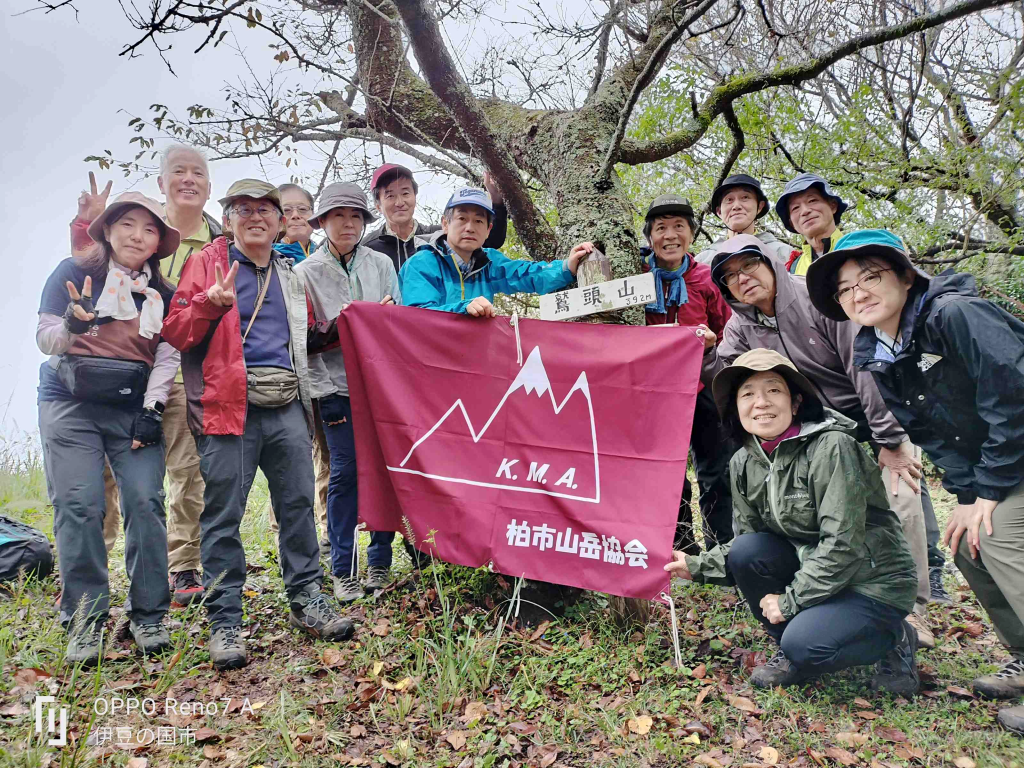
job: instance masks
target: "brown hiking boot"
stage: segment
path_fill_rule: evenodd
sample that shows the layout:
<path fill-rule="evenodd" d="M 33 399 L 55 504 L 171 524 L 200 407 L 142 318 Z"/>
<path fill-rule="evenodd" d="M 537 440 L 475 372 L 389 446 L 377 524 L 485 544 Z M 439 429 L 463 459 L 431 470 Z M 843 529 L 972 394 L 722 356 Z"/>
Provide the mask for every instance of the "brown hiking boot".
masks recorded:
<path fill-rule="evenodd" d="M 796 684 L 805 679 L 788 659 L 780 648 L 766 663 L 755 668 L 752 672 L 750 678 L 751 685 L 761 688 L 772 688 L 780 686 L 784 687 Z"/>
<path fill-rule="evenodd" d="M 981 696 L 993 699 L 1012 699 L 1024 695 L 1024 661 L 1014 658 L 1009 661 L 997 672 L 976 678 L 972 683 L 973 690 Z"/>
<path fill-rule="evenodd" d="M 292 625 L 319 639 L 331 641 L 346 640 L 354 634 L 354 623 L 349 619 L 341 616 L 331 600 L 319 589 L 319 585 L 311 585 L 311 590 L 315 587 L 315 591 L 303 591 L 293 600 L 289 620 Z"/>
<path fill-rule="evenodd" d="M 917 636 L 917 645 L 922 648 L 929 649 L 934 649 L 936 645 L 936 641 L 934 635 L 931 630 L 927 625 L 925 619 L 917 614 L 912 612 L 906 616 L 906 621 L 915 629 Z"/>
<path fill-rule="evenodd" d="M 998 713 L 997 720 L 1005 729 L 1010 731 L 1019 735 L 1024 735 L 1024 706 L 1018 704 L 1018 706 L 1001 709 Z"/>
<path fill-rule="evenodd" d="M 241 627 L 235 626 L 233 627 L 222 627 L 214 629 L 212 633 L 208 650 L 214 667 L 219 670 L 237 669 L 247 664 L 247 656 L 245 640 L 241 636 Z"/>
<path fill-rule="evenodd" d="M 918 692 L 920 685 L 920 678 L 916 666 L 916 654 L 918 643 L 915 627 L 906 619 L 902 624 L 903 632 L 896 644 L 883 658 L 876 663 L 876 670 L 869 684 L 871 689 L 877 691 L 885 691 L 902 696 L 912 696 Z"/>
<path fill-rule="evenodd" d="M 197 570 L 188 570 L 170 574 L 169 583 L 173 602 L 183 606 L 188 605 L 195 601 L 202 601 L 204 594 L 204 589 Z"/>

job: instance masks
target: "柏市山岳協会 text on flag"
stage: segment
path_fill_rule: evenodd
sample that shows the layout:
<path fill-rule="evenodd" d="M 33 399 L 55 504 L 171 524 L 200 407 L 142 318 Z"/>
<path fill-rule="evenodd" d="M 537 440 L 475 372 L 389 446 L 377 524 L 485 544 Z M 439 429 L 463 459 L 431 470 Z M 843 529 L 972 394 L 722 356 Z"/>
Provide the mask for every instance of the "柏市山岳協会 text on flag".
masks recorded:
<path fill-rule="evenodd" d="M 481 319 L 431 310 L 354 302 L 342 313 L 338 324 L 350 393 L 357 454 L 359 515 L 371 530 L 406 531 L 404 516 L 414 532 L 416 547 L 448 562 L 477 567 L 490 563 L 500 573 L 632 597 L 654 599 L 669 586 L 663 567 L 671 558 L 704 344 L 688 327 L 653 329 L 642 327 L 519 320 L 519 341 L 508 318 Z"/>

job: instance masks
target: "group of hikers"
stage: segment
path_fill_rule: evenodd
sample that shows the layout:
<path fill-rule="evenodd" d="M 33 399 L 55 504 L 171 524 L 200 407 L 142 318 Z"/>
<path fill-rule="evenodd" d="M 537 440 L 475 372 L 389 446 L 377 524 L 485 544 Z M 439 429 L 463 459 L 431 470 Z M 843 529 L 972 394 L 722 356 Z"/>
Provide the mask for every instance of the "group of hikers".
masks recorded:
<path fill-rule="evenodd" d="M 355 630 L 341 606 L 388 585 L 395 532 L 371 533 L 365 580 L 358 580 L 356 447 L 337 317 L 351 301 L 374 301 L 493 318 L 495 293 L 547 293 L 568 288 L 596 246 L 580 242 L 560 261 L 534 262 L 502 255 L 508 217 L 497 186 L 458 188 L 447 202 L 438 227 L 416 220 L 417 182 L 408 167 L 385 163 L 371 178 L 372 207 L 359 185 L 334 182 L 315 198 L 300 186 L 243 178 L 226 189 L 220 223 L 203 212 L 212 190 L 206 157 L 195 147 L 173 143 L 162 152 L 158 183 L 166 204 L 131 191 L 108 201 L 111 185 L 83 192 L 71 230 L 72 254 L 49 275 L 40 304 L 36 341 L 48 358 L 40 370 L 39 419 L 62 581 L 60 619 L 68 633 L 67 660 L 97 664 L 110 602 L 107 562 L 123 514 L 131 634 L 142 653 L 159 653 L 171 644 L 164 618 L 172 603 L 205 602 L 211 629 L 208 651 L 216 669 L 239 668 L 247 659 L 241 612 L 246 566 L 240 527 L 257 467 L 266 475 L 291 624 L 317 638 L 343 641 Z M 684 579 L 736 586 L 779 649 L 750 675 L 756 687 L 788 686 L 851 666 L 875 664 L 872 688 L 910 696 L 919 688 L 916 652 L 936 645 L 925 610 L 929 601 L 946 602 L 940 537 L 987 612 L 1011 658 L 999 671 L 974 680 L 977 693 L 1004 700 L 1024 693 L 1024 323 L 979 295 L 969 274 L 928 275 L 915 267 L 900 236 L 885 230 L 839 231 L 846 204 L 824 178 L 804 172 L 788 183 L 773 210 L 803 246 L 795 250 L 758 226 L 772 208 L 757 179 L 742 173 L 728 177 L 713 192 L 710 208 L 724 226 L 725 236 L 695 255 L 695 208 L 679 195 L 658 195 L 645 213 L 643 269 L 654 276 L 656 299 L 645 307 L 647 325 L 690 325 L 703 340 L 704 354 L 691 443 L 704 534 L 692 531 L 687 483 L 669 571 Z M 943 485 L 959 502 L 942 535 L 922 475 L 922 450 L 943 473 Z M 1000 711 L 1003 726 L 1024 732 L 1024 705 Z M 324 592 L 320 555 L 330 555 L 334 599 Z"/>

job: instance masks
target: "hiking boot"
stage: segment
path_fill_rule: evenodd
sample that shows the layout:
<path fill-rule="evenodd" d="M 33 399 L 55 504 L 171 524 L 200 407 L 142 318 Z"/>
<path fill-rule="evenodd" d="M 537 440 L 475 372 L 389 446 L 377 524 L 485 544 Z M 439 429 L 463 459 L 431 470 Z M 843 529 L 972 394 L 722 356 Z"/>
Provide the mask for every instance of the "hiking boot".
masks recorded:
<path fill-rule="evenodd" d="M 377 566 L 369 566 L 366 580 L 362 583 L 367 592 L 373 592 L 384 588 L 390 582 L 390 569 L 385 567 Z"/>
<path fill-rule="evenodd" d="M 77 628 L 69 632 L 68 641 L 65 657 L 69 664 L 81 664 L 85 667 L 92 667 L 98 664 L 102 654 L 102 646 L 103 624 L 98 621 L 82 627 Z"/>
<path fill-rule="evenodd" d="M 315 593 L 302 592 L 298 601 L 293 602 L 289 620 L 293 626 L 306 632 L 316 638 L 331 641 L 348 639 L 354 634 L 354 624 L 350 619 L 342 617 L 327 596 L 322 592 L 317 584 Z"/>
<path fill-rule="evenodd" d="M 997 672 L 976 678 L 972 683 L 973 690 L 981 696 L 994 699 L 1007 699 L 1016 698 L 1024 695 L 1024 661 L 1014 658 L 1004 664 L 1002 668 Z"/>
<path fill-rule="evenodd" d="M 139 650 L 145 655 L 153 655 L 167 650 L 171 644 L 169 632 L 162 623 L 146 624 L 137 624 L 132 620 L 129 625 L 131 634 Z"/>
<path fill-rule="evenodd" d="M 236 669 L 246 665 L 247 657 L 245 640 L 241 636 L 241 627 L 237 626 L 214 628 L 210 641 L 208 649 L 213 666 L 219 670 Z"/>
<path fill-rule="evenodd" d="M 896 695 L 907 696 L 916 694 L 920 685 L 920 680 L 916 665 L 916 656 L 918 641 L 916 629 L 908 620 L 903 620 L 902 625 L 903 632 L 896 644 L 883 658 L 876 663 L 876 671 L 870 682 L 870 688 L 875 691 L 887 691 Z"/>
<path fill-rule="evenodd" d="M 171 574 L 169 579 L 172 601 L 183 606 L 188 605 L 195 601 L 201 601 L 204 595 L 204 589 L 197 570 L 187 570 Z"/>
<path fill-rule="evenodd" d="M 766 663 L 755 668 L 752 672 L 750 678 L 751 685 L 761 688 L 773 688 L 779 686 L 788 686 L 793 685 L 801 681 L 803 677 L 791 663 L 780 648 Z"/>
<path fill-rule="evenodd" d="M 917 645 L 922 648 L 929 649 L 934 649 L 936 645 L 936 641 L 932 632 L 926 623 L 925 619 L 917 614 L 912 612 L 906 616 L 905 620 L 915 629 L 917 637 Z"/>
<path fill-rule="evenodd" d="M 934 603 L 945 604 L 952 604 L 952 600 L 944 587 L 942 576 L 943 570 L 943 566 L 932 566 L 929 570 L 930 594 L 930 601 Z"/>
<path fill-rule="evenodd" d="M 1024 705 L 1018 705 L 1018 706 L 1001 709 L 998 713 L 997 720 L 1005 729 L 1010 731 L 1019 735 L 1024 735 Z"/>
<path fill-rule="evenodd" d="M 333 589 L 335 598 L 342 603 L 349 603 L 361 599 L 365 597 L 365 591 L 358 581 L 352 578 L 335 576 Z"/>
<path fill-rule="evenodd" d="M 331 555 L 331 544 L 329 538 L 325 537 L 319 541 L 319 551 L 321 556 L 328 557 Z"/>

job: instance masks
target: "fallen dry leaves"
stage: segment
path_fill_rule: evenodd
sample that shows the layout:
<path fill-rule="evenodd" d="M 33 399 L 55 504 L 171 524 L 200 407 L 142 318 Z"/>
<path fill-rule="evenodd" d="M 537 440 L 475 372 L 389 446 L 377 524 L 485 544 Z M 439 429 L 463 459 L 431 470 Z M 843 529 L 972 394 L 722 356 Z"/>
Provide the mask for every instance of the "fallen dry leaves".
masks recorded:
<path fill-rule="evenodd" d="M 461 750 L 467 743 L 467 731 L 455 730 L 457 731 L 452 731 L 446 736 L 445 741 L 456 751 Z"/>
<path fill-rule="evenodd" d="M 488 714 L 487 709 L 485 704 L 481 702 L 471 702 L 467 704 L 464 714 L 459 718 L 463 723 L 470 724 L 476 721 L 484 719 Z"/>
<path fill-rule="evenodd" d="M 645 735 L 649 733 L 653 724 L 653 720 L 650 716 L 642 715 L 635 718 L 632 718 L 627 721 L 627 726 L 630 732 L 640 735 Z"/>
<path fill-rule="evenodd" d="M 778 764 L 780 757 L 779 753 L 775 748 L 768 746 L 762 747 L 758 753 L 758 757 L 765 765 L 774 766 Z"/>
<path fill-rule="evenodd" d="M 753 701 L 746 697 L 735 695 L 729 695 L 727 698 L 729 704 L 736 708 L 749 713 L 758 713 L 759 709 Z"/>
<path fill-rule="evenodd" d="M 860 761 L 857 756 L 846 750 L 839 747 L 831 747 L 825 750 L 825 754 L 829 757 L 845 766 L 851 766 L 856 764 Z"/>

